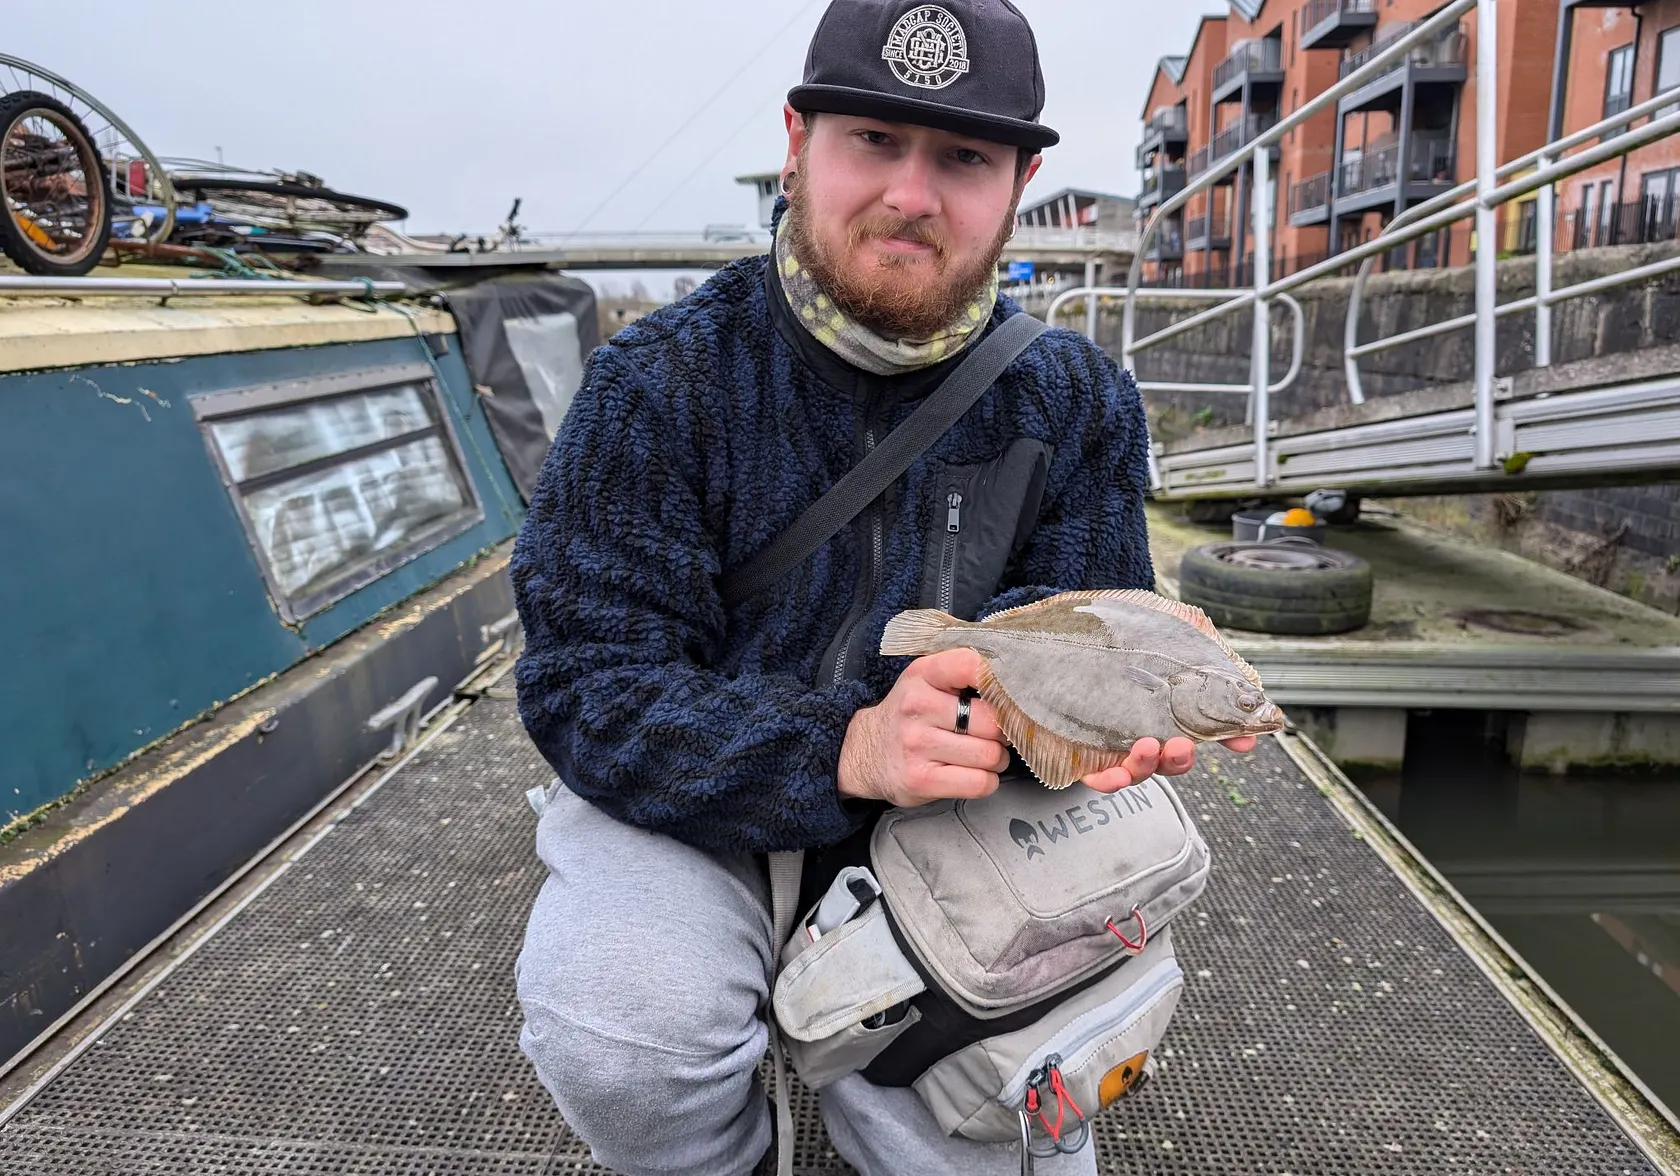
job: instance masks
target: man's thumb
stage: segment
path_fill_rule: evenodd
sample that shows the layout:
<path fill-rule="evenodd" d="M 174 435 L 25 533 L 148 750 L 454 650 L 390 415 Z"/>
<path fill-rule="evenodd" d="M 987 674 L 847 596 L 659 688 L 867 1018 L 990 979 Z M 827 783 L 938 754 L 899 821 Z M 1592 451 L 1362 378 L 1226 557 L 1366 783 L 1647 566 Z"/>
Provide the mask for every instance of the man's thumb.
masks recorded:
<path fill-rule="evenodd" d="M 973 649 L 958 648 L 927 656 L 918 660 L 915 664 L 925 681 L 936 688 L 953 693 L 972 688 L 977 689 L 985 660 Z"/>

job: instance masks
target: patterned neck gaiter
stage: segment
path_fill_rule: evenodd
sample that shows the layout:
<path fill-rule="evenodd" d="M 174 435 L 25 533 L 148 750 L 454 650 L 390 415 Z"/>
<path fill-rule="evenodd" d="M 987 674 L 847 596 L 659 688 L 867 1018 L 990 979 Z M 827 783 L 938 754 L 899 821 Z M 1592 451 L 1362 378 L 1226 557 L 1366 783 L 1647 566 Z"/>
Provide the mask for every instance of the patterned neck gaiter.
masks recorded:
<path fill-rule="evenodd" d="M 948 327 L 923 340 L 889 339 L 845 316 L 820 288 L 794 254 L 787 234 L 778 232 L 775 237 L 773 255 L 783 289 L 796 318 L 820 342 L 847 363 L 875 375 L 890 376 L 930 366 L 960 352 L 980 336 L 998 297 L 998 283 L 995 266 L 988 286 Z"/>

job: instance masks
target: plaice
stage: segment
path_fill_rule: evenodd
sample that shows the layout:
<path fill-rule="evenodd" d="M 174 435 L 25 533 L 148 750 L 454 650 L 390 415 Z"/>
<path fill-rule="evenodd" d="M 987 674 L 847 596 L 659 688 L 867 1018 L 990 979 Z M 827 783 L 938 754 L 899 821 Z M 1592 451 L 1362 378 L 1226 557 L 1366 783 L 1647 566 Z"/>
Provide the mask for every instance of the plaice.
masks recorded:
<path fill-rule="evenodd" d="M 1121 762 L 1138 739 L 1185 736 L 1199 742 L 1277 731 L 1283 724 L 1282 712 L 1266 698 L 1259 674 L 1227 644 L 1201 609 L 1138 589 L 1069 592 L 969 623 L 935 610 L 913 610 L 896 615 L 886 626 L 880 650 L 885 655 L 918 656 L 966 646 L 978 652 L 986 663 L 978 685 L 1009 741 L 1041 782 L 1060 789 Z"/>

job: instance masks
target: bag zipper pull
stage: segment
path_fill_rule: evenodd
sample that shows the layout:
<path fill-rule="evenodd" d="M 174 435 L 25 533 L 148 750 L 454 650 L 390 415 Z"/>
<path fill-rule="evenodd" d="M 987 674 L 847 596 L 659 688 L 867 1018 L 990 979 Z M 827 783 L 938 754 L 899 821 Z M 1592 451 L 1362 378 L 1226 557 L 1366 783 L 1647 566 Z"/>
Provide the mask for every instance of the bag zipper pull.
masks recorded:
<path fill-rule="evenodd" d="M 947 522 L 947 532 L 953 534 L 960 532 L 960 515 L 963 499 L 961 494 L 957 492 L 951 492 L 947 500 L 948 509 Z"/>

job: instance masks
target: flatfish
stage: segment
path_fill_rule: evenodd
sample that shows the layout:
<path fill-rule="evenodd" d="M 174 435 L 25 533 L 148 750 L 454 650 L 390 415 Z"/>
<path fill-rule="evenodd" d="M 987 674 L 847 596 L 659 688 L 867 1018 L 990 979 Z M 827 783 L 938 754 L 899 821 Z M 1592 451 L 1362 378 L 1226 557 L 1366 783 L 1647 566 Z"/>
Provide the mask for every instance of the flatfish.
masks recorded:
<path fill-rule="evenodd" d="M 970 623 L 936 610 L 912 610 L 898 614 L 885 626 L 881 654 L 919 656 L 956 648 L 973 648 L 985 661 L 979 688 L 1007 738 L 1036 777 L 1049 788 L 1062 789 L 1093 773 L 1121 764 L 1138 739 L 1184 736 L 1200 742 L 1278 731 L 1283 725 L 1282 711 L 1266 697 L 1258 673 L 1228 645 L 1201 609 L 1142 590 L 1072 591 Z"/>

